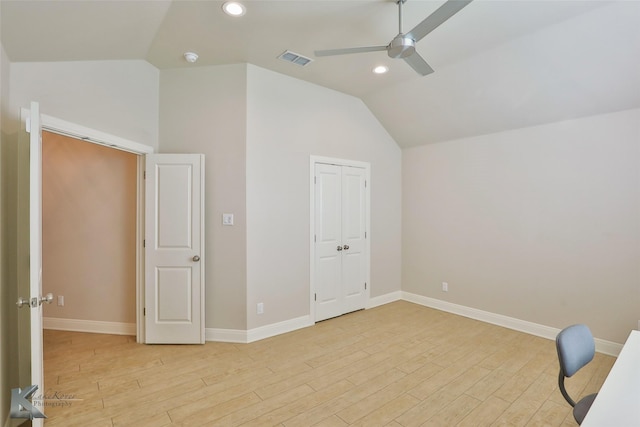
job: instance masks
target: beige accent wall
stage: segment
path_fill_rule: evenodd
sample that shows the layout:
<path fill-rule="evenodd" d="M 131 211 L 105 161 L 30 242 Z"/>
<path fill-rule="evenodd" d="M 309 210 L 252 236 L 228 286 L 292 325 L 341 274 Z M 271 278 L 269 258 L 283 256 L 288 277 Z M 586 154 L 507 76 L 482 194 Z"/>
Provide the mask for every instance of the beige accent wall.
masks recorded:
<path fill-rule="evenodd" d="M 206 328 L 213 328 L 246 330 L 246 184 L 245 149 L 246 131 L 246 64 L 164 70 L 160 74 L 160 151 L 170 153 L 205 153 L 205 224 Z M 234 213 L 234 226 L 222 226 L 222 213 Z"/>
<path fill-rule="evenodd" d="M 43 292 L 51 292 L 57 297 L 53 304 L 44 306 L 44 317 L 129 323 L 135 323 L 136 277 L 137 155 L 48 132 L 43 132 Z M 64 295 L 64 306 L 57 306 L 57 298 Z"/>
<path fill-rule="evenodd" d="M 640 317 L 640 110 L 632 110 L 430 145 L 403 150 L 403 210 L 402 290 L 409 292 L 557 328 L 580 322 L 588 324 L 597 338 L 623 343 L 631 329 L 637 328 Z M 449 292 L 441 291 L 441 282 L 448 282 Z"/>

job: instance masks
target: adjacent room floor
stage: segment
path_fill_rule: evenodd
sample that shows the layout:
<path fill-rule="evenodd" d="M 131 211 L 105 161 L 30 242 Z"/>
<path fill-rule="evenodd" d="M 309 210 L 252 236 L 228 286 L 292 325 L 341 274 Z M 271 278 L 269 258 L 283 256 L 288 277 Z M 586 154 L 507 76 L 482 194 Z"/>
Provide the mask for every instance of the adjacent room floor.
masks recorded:
<path fill-rule="evenodd" d="M 45 330 L 45 377 L 47 426 L 281 426 L 482 426 L 502 425 L 525 426 L 575 426 L 570 409 L 557 388 L 558 362 L 553 341 L 405 302 L 401 301 L 327 320 L 311 327 L 249 344 L 209 343 L 202 345 L 144 345 L 136 343 L 134 337 Z M 568 381 L 569 394 L 578 396 L 598 390 L 615 361 L 614 357 L 596 354 L 595 360 Z"/>

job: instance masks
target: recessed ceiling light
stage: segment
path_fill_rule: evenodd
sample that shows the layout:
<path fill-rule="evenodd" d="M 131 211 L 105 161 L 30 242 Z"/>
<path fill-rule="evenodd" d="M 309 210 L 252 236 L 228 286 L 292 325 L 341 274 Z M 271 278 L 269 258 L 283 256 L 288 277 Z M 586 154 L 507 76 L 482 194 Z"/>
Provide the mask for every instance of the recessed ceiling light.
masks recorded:
<path fill-rule="evenodd" d="M 231 16 L 235 16 L 235 17 L 244 15 L 246 13 L 246 9 L 245 6 L 240 3 L 233 1 L 229 2 L 225 2 L 222 7 L 225 13 Z"/>
<path fill-rule="evenodd" d="M 379 74 L 383 74 L 388 72 L 389 70 L 389 68 L 387 66 L 381 65 L 376 67 L 373 70 L 374 73 Z"/>

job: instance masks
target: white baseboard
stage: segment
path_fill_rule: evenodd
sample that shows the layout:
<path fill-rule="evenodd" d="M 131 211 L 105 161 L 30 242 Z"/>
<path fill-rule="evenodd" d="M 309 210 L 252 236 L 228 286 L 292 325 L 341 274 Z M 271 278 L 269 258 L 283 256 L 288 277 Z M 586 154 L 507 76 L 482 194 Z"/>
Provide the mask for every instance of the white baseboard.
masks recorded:
<path fill-rule="evenodd" d="M 278 335 L 311 326 L 315 323 L 311 321 L 310 315 L 308 315 L 248 330 L 236 330 L 209 328 L 205 328 L 205 341 L 213 341 L 239 343 L 249 343 Z"/>
<path fill-rule="evenodd" d="M 43 320 L 43 328 L 48 329 L 79 332 L 97 333 L 119 335 L 136 335 L 136 323 L 127 323 L 115 322 L 69 319 L 45 317 Z"/>
<path fill-rule="evenodd" d="M 553 340 L 560 331 L 560 329 L 489 312 L 440 300 L 411 293 L 406 292 L 402 292 L 402 299 L 411 302 L 428 307 L 455 314 L 518 331 Z M 613 342 L 595 338 L 596 350 L 601 353 L 617 357 L 621 350 L 623 345 Z"/>
<path fill-rule="evenodd" d="M 376 307 L 400 300 L 402 299 L 402 291 L 396 291 L 387 294 L 371 298 L 369 300 L 366 308 L 368 309 Z"/>

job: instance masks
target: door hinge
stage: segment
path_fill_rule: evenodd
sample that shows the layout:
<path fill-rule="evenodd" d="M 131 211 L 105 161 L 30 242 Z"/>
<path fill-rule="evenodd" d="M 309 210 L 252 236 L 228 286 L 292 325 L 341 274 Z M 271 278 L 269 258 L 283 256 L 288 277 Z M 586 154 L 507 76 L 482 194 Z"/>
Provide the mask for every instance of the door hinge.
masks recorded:
<path fill-rule="evenodd" d="M 314 235 L 314 243 L 317 242 L 317 237 L 318 236 Z"/>
<path fill-rule="evenodd" d="M 143 308 L 143 316 L 146 316 L 146 308 Z"/>
<path fill-rule="evenodd" d="M 317 301 L 317 294 L 314 293 L 314 301 Z"/>
<path fill-rule="evenodd" d="M 367 186 L 367 182 L 365 179 L 364 183 L 365 189 Z"/>
<path fill-rule="evenodd" d="M 365 281 L 364 285 L 365 291 L 367 288 L 367 284 Z"/>
<path fill-rule="evenodd" d="M 146 239 L 143 239 L 143 248 L 147 247 L 146 246 Z"/>
<path fill-rule="evenodd" d="M 146 171 L 143 171 L 143 179 L 146 179 Z"/>
<path fill-rule="evenodd" d="M 367 237 L 367 232 L 365 230 L 364 236 L 366 240 Z"/>

